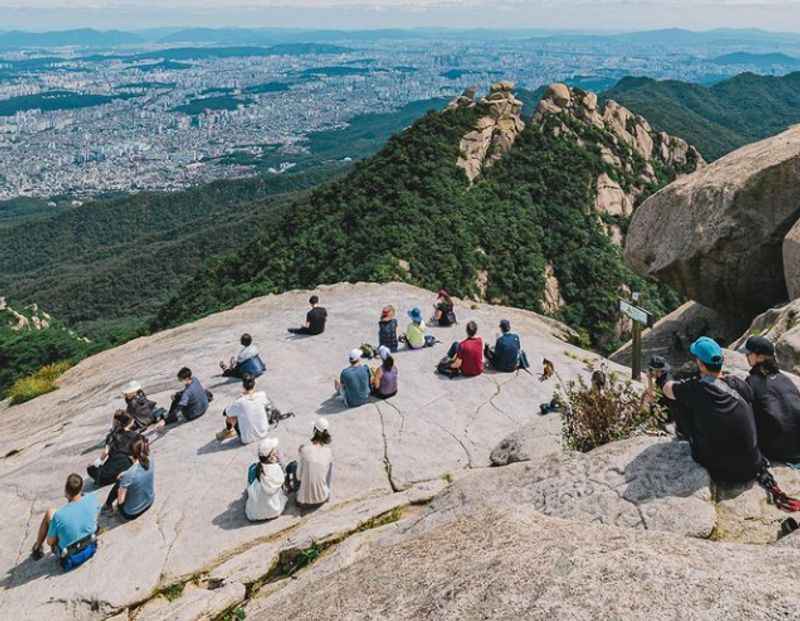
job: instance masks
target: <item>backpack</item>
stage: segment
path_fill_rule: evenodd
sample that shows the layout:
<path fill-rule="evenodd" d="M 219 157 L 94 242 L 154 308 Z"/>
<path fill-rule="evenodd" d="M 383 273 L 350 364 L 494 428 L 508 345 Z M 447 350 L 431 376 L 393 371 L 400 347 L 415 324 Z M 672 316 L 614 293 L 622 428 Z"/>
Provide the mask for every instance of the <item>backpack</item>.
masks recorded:
<path fill-rule="evenodd" d="M 446 356 L 440 360 L 436 368 L 436 372 L 451 378 L 455 378 L 461 374 L 460 369 L 456 369 L 451 367 L 452 360 Z"/>
<path fill-rule="evenodd" d="M 518 362 L 518 369 L 526 370 L 530 368 L 530 364 L 527 355 L 524 350 L 520 350 Z"/>

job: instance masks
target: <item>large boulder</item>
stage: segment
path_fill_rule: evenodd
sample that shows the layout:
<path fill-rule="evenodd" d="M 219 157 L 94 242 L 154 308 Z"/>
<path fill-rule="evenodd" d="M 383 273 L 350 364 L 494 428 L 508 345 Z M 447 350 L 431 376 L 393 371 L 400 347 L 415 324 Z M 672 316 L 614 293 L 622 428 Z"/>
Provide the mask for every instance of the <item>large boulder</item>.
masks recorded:
<path fill-rule="evenodd" d="M 774 343 L 776 351 L 776 358 L 781 369 L 796 374 L 800 374 L 800 300 L 794 300 L 788 304 L 768 310 L 755 318 L 748 329 L 730 346 L 735 349 L 741 349 L 749 337 L 753 335 L 758 335 L 767 337 Z"/>
<path fill-rule="evenodd" d="M 799 219 L 789 231 L 784 239 L 782 247 L 782 255 L 785 280 L 790 301 L 800 298 L 800 221 Z"/>
<path fill-rule="evenodd" d="M 783 239 L 800 216 L 800 125 L 777 136 L 743 147 L 693 174 L 680 178 L 650 198 L 636 211 L 628 231 L 625 250 L 625 259 L 639 273 L 668 283 L 687 297 L 739 321 L 743 330 L 753 316 L 788 298 L 782 259 Z"/>

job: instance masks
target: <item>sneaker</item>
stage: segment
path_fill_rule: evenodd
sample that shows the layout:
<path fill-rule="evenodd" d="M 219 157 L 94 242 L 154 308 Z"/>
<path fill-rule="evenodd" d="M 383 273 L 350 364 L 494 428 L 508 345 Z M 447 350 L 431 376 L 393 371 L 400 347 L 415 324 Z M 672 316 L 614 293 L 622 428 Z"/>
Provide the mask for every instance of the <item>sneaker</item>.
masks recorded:
<path fill-rule="evenodd" d="M 31 556 L 33 560 L 37 561 L 43 558 L 44 554 L 42 546 L 37 546 L 35 545 L 32 549 Z"/>
<path fill-rule="evenodd" d="M 217 433 L 216 436 L 217 441 L 222 442 L 227 439 L 232 438 L 236 436 L 235 430 L 226 428 L 226 429 Z"/>

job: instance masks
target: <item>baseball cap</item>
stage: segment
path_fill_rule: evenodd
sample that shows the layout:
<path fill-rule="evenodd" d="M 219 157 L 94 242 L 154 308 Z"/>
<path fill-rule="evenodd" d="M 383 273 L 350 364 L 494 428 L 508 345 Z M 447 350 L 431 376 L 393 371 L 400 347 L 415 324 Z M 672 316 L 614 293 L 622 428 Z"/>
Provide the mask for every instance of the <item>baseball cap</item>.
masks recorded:
<path fill-rule="evenodd" d="M 653 355 L 650 359 L 648 363 L 648 368 L 656 370 L 665 370 L 668 366 L 666 359 L 664 357 L 657 355 Z"/>
<path fill-rule="evenodd" d="M 350 351 L 349 355 L 349 359 L 351 363 L 357 361 L 361 359 L 363 353 L 361 349 L 354 349 Z"/>
<path fill-rule="evenodd" d="M 261 457 L 267 457 L 272 451 L 278 447 L 280 441 L 275 437 L 270 438 L 266 438 L 259 443 L 258 450 L 258 455 Z"/>
<path fill-rule="evenodd" d="M 745 355 L 750 353 L 769 356 L 774 356 L 775 352 L 774 346 L 770 340 L 762 336 L 752 336 L 747 339 L 743 349 Z"/>
<path fill-rule="evenodd" d="M 316 419 L 314 425 L 314 429 L 318 431 L 323 432 L 328 431 L 329 427 L 329 423 L 327 419 L 326 419 L 320 417 Z"/>
<path fill-rule="evenodd" d="M 391 352 L 389 348 L 384 345 L 383 345 L 378 348 L 378 353 L 380 358 L 385 361 L 391 354 Z"/>
<path fill-rule="evenodd" d="M 691 345 L 689 350 L 690 354 L 705 364 L 720 365 L 724 362 L 724 357 L 722 349 L 713 339 L 704 336 L 699 338 Z"/>

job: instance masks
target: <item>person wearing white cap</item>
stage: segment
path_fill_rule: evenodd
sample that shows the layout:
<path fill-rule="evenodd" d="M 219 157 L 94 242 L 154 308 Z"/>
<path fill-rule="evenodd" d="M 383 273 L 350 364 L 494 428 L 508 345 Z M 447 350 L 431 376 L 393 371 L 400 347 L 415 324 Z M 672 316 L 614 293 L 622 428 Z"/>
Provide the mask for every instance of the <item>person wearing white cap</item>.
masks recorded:
<path fill-rule="evenodd" d="M 360 364 L 363 352 L 359 349 L 354 349 L 349 354 L 349 358 L 350 366 L 344 369 L 341 373 L 339 379 L 335 381 L 335 389 L 344 402 L 347 407 L 358 407 L 368 402 L 370 394 L 371 376 L 370 371 L 368 367 Z"/>
<path fill-rule="evenodd" d="M 135 430 L 141 430 L 157 422 L 165 416 L 167 410 L 157 407 L 157 403 L 148 399 L 141 385 L 138 381 L 132 380 L 122 388 L 122 395 L 126 404 L 126 410 L 134 420 Z"/>
<path fill-rule="evenodd" d="M 313 427 L 313 435 L 310 442 L 299 447 L 299 457 L 297 462 L 293 462 L 288 465 L 286 471 L 291 483 L 290 487 L 297 490 L 296 501 L 298 505 L 309 506 L 318 506 L 328 501 L 330 497 L 333 475 L 333 454 L 329 445 L 332 440 L 329 430 L 329 422 L 323 418 L 318 418 Z"/>
<path fill-rule="evenodd" d="M 287 503 L 287 497 L 283 489 L 285 477 L 284 472 L 279 460 L 278 449 L 279 442 L 277 438 L 269 437 L 260 441 L 258 448 L 258 462 L 251 467 L 248 476 L 247 498 L 245 508 L 245 513 L 248 520 L 253 521 L 267 520 L 276 518 L 282 514 Z"/>

